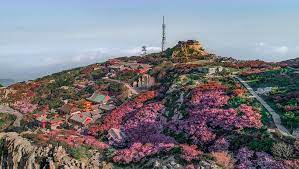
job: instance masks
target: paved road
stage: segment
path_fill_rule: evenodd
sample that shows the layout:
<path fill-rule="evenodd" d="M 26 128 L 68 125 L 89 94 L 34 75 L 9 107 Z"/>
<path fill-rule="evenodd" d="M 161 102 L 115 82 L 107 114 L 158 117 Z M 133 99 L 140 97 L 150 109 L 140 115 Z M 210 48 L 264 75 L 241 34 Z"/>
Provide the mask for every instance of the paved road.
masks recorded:
<path fill-rule="evenodd" d="M 259 101 L 272 116 L 274 122 L 277 128 L 282 134 L 290 136 L 294 136 L 298 138 L 298 135 L 294 135 L 290 134 L 290 132 L 281 124 L 281 120 L 279 114 L 276 113 L 262 98 L 256 94 L 256 93 L 248 84 L 248 83 L 239 77 L 235 77 L 236 79 L 242 83 L 253 96 L 255 98 Z"/>
<path fill-rule="evenodd" d="M 105 78 L 105 80 L 112 81 L 113 82 L 120 83 L 127 87 L 131 92 L 131 93 L 135 95 L 139 94 L 132 86 L 127 83 L 123 82 L 119 80 L 112 79 L 108 78 Z"/>
<path fill-rule="evenodd" d="M 18 127 L 20 127 L 20 122 L 23 118 L 23 114 L 22 114 L 19 112 L 15 110 L 14 110 L 8 106 L 0 105 L 0 112 L 3 113 L 11 114 L 16 116 L 16 119 L 14 123 L 13 122 L 13 126 Z"/>

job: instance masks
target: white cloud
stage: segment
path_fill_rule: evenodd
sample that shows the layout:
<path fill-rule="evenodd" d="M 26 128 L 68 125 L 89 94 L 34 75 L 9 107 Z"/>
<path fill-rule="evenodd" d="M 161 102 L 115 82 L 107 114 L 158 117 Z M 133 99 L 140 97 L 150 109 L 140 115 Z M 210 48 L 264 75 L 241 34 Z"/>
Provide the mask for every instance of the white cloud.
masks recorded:
<path fill-rule="evenodd" d="M 148 52 L 152 53 L 161 51 L 161 47 L 147 47 Z"/>
<path fill-rule="evenodd" d="M 46 66 L 49 65 L 53 65 L 61 63 L 60 62 L 60 60 L 53 58 L 49 57 L 45 57 L 47 58 L 44 58 L 43 62 L 41 63 Z"/>
<path fill-rule="evenodd" d="M 260 42 L 256 44 L 261 47 L 266 45 L 265 44 L 264 42 Z"/>
<path fill-rule="evenodd" d="M 141 47 L 137 47 L 133 48 L 126 48 L 128 49 L 120 48 L 99 48 L 91 51 L 85 52 L 84 52 L 81 54 L 74 56 L 71 61 L 74 62 L 86 62 L 103 60 L 103 58 L 106 58 L 112 56 L 119 56 L 119 57 L 123 56 L 140 55 L 142 51 L 141 52 Z M 147 47 L 147 49 L 148 53 L 152 53 L 160 51 L 162 49 L 159 47 Z"/>
<path fill-rule="evenodd" d="M 280 46 L 275 45 L 271 45 L 267 43 L 263 42 L 260 42 L 256 44 L 256 52 L 260 53 L 258 54 L 273 55 L 280 55 L 278 56 L 287 55 L 289 53 L 290 49 L 289 47 L 284 45 Z"/>
<path fill-rule="evenodd" d="M 126 55 L 140 55 L 142 52 L 142 48 L 140 47 L 134 47 L 136 48 L 124 49 L 120 50 L 120 52 Z M 159 47 L 148 47 L 146 48 L 148 53 L 151 53 L 158 52 L 162 49 Z"/>
<path fill-rule="evenodd" d="M 282 46 L 278 47 L 274 47 L 273 51 L 278 54 L 285 55 L 288 53 L 289 49 L 287 46 Z"/>

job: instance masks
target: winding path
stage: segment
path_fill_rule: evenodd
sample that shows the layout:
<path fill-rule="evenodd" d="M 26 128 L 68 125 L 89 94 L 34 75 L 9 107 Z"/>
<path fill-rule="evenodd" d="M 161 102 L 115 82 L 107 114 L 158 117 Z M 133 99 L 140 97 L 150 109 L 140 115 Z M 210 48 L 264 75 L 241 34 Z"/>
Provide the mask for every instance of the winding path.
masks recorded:
<path fill-rule="evenodd" d="M 23 118 L 23 114 L 22 114 L 19 112 L 13 109 L 8 106 L 2 105 L 0 105 L 0 112 L 2 113 L 11 114 L 15 116 L 16 116 L 16 120 L 14 121 L 13 126 L 18 127 L 20 127 L 20 122 Z"/>
<path fill-rule="evenodd" d="M 274 122 L 277 128 L 281 133 L 285 135 L 297 137 L 298 139 L 298 135 L 296 134 L 292 135 L 281 123 L 281 120 L 279 114 L 276 113 L 261 97 L 257 95 L 257 94 L 248 84 L 248 83 L 239 77 L 235 77 L 252 95 L 255 98 L 261 103 L 264 107 L 272 116 Z"/>

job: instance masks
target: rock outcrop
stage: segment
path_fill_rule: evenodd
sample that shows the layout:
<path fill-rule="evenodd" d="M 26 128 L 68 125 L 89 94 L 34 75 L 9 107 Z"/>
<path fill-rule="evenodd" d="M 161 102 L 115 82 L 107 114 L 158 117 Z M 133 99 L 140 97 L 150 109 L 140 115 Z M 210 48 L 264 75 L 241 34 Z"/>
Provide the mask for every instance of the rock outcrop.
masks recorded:
<path fill-rule="evenodd" d="M 207 53 L 199 42 L 200 41 L 193 40 L 189 40 L 187 41 L 179 41 L 177 45 L 173 48 L 172 58 L 175 60 L 182 62 L 186 62 L 193 58 L 198 58 L 203 57 L 208 55 L 208 53 Z"/>
<path fill-rule="evenodd" d="M 28 140 L 22 137 L 17 133 L 0 133 L 0 140 L 2 140 L 0 143 L 0 169 L 18 169 L 22 168 L 27 169 L 41 169 L 39 168 L 45 169 L 49 168 L 50 169 L 56 169 L 60 168 L 65 169 L 90 169 L 107 167 L 108 164 L 100 162 L 100 153 L 95 153 L 93 157 L 86 162 L 79 161 L 73 158 L 68 155 L 63 147 L 59 146 L 60 147 L 55 147 L 51 145 L 45 146 L 40 146 L 34 145 Z"/>

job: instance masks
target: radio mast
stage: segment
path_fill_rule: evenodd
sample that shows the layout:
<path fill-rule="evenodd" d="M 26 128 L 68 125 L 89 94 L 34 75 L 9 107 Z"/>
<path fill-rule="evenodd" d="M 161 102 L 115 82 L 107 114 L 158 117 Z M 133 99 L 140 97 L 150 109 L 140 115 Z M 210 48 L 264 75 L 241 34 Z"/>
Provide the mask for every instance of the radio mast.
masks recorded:
<path fill-rule="evenodd" d="M 162 32 L 162 41 L 161 45 L 162 45 L 161 47 L 162 51 L 162 55 L 165 49 L 166 35 L 166 26 L 164 18 L 164 15 L 163 17 Z"/>

